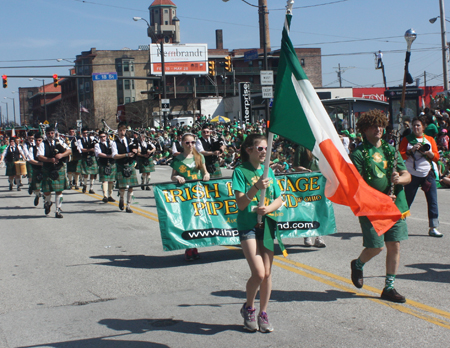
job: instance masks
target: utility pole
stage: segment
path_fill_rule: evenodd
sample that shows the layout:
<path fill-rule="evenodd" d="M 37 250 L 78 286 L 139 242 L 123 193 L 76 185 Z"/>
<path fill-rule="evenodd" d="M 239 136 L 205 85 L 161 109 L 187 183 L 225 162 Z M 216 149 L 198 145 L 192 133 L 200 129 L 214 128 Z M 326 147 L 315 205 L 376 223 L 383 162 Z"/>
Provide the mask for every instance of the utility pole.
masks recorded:
<path fill-rule="evenodd" d="M 339 69 L 336 72 L 338 77 L 339 83 L 339 87 L 342 88 L 342 75 L 346 70 L 350 69 L 355 68 L 354 66 L 348 67 L 342 67 L 342 69 L 339 62 L 338 67 L 332 67 L 335 69 Z"/>

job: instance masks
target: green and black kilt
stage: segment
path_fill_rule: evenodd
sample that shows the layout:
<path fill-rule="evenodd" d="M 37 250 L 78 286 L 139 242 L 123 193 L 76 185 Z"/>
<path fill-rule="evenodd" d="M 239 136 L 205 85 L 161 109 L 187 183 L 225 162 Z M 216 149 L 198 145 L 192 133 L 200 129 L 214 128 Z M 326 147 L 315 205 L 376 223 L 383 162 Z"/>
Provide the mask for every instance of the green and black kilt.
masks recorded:
<path fill-rule="evenodd" d="M 109 175 L 104 174 L 105 168 L 107 166 L 99 165 L 99 181 L 102 182 L 112 182 L 116 180 L 116 173 L 117 175 L 116 164 L 114 163 L 110 165 L 111 169 L 111 174 Z"/>
<path fill-rule="evenodd" d="M 27 174 L 27 178 L 32 178 L 33 170 L 31 163 L 30 164 L 27 160 L 26 164 Z"/>
<path fill-rule="evenodd" d="M 138 181 L 136 175 L 136 171 L 134 167 L 135 166 L 135 162 L 134 162 L 126 166 L 131 166 L 132 170 L 131 176 L 127 178 L 123 176 L 123 172 L 124 166 L 120 164 L 116 163 L 117 170 L 116 177 L 116 188 L 119 189 L 124 189 L 128 187 L 126 186 L 133 186 L 138 185 Z"/>
<path fill-rule="evenodd" d="M 37 175 L 42 172 L 42 169 L 34 169 L 33 167 L 32 172 L 31 182 L 30 186 L 33 191 L 36 190 L 40 190 L 42 187 L 42 181 L 37 182 Z"/>
<path fill-rule="evenodd" d="M 15 163 L 13 162 L 6 162 L 6 173 L 5 175 L 9 177 L 10 176 L 15 176 L 16 174 Z"/>
<path fill-rule="evenodd" d="M 53 181 L 50 177 L 50 172 L 53 170 L 49 170 L 45 168 L 42 169 L 43 176 L 42 185 L 42 190 L 44 193 L 49 192 L 60 192 L 68 188 L 68 182 L 65 169 L 65 166 L 64 166 L 58 170 L 58 179 L 54 180 Z"/>
<path fill-rule="evenodd" d="M 73 160 L 69 162 L 68 161 L 67 168 L 67 172 L 70 173 L 80 173 L 81 169 L 81 167 L 80 160 Z"/>
<path fill-rule="evenodd" d="M 149 163 L 148 165 L 144 165 L 145 158 L 143 157 L 139 157 L 138 160 L 138 165 L 139 171 L 141 174 L 146 173 L 150 173 L 155 171 L 155 167 L 152 156 L 148 158 Z"/>
<path fill-rule="evenodd" d="M 99 171 L 97 162 L 95 156 L 92 156 L 93 164 L 92 166 L 88 166 L 86 162 L 86 159 L 81 159 L 81 174 L 84 175 L 94 175 L 99 174 Z"/>

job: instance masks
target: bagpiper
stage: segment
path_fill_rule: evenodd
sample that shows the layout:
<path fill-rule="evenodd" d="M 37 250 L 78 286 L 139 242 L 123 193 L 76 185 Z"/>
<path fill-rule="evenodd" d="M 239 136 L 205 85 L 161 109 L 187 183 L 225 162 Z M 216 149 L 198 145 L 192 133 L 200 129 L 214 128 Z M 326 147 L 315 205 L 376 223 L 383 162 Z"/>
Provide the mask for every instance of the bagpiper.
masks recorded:
<path fill-rule="evenodd" d="M 146 135 L 143 131 L 140 135 L 141 138 L 139 143 L 140 147 L 140 152 L 138 152 L 138 159 L 139 171 L 141 174 L 141 190 L 150 190 L 150 187 L 144 185 L 148 185 L 150 181 L 150 173 L 155 171 L 155 167 L 152 156 L 155 152 L 156 148 L 151 142 L 146 140 Z"/>
<path fill-rule="evenodd" d="M 64 142 L 54 140 L 55 130 L 53 127 L 48 127 L 46 130 L 47 139 L 40 144 L 37 151 L 37 159 L 43 163 L 42 173 L 43 175 L 42 186 L 42 190 L 44 194 L 44 205 L 45 213 L 47 216 L 50 212 L 52 204 L 51 199 L 51 192 L 55 192 L 55 199 L 56 209 L 55 218 L 63 218 L 61 212 L 61 208 L 63 196 L 62 193 L 68 186 L 63 159 L 71 154 L 71 150 Z"/>
<path fill-rule="evenodd" d="M 77 190 L 79 189 L 78 185 L 81 167 L 80 162 L 81 158 L 81 154 L 77 146 L 79 137 L 76 134 L 75 128 L 71 127 L 69 130 L 68 137 L 70 141 L 70 146 L 72 153 L 67 164 L 67 171 L 69 182 L 69 186 Z"/>
<path fill-rule="evenodd" d="M 120 122 L 118 128 L 118 135 L 116 139 L 112 144 L 112 153 L 113 157 L 116 161 L 117 170 L 116 179 L 116 186 L 119 190 L 120 199 L 119 202 L 119 209 L 124 211 L 124 193 L 127 188 L 127 197 L 126 212 L 132 213 L 131 207 L 131 202 L 133 190 L 132 186 L 137 186 L 138 184 L 135 168 L 135 158 L 138 151 L 138 144 L 135 143 L 133 139 L 126 137 L 127 128 L 125 122 Z"/>
<path fill-rule="evenodd" d="M 38 133 L 34 136 L 35 140 L 35 144 L 29 148 L 27 158 L 27 164 L 29 163 L 32 170 L 32 174 L 30 186 L 30 190 L 35 193 L 34 206 L 37 206 L 39 203 L 42 179 L 43 179 L 42 169 L 43 163 L 37 160 L 37 154 L 38 148 L 42 142 L 43 138 L 41 134 Z"/>
<path fill-rule="evenodd" d="M 95 177 L 98 173 L 98 165 L 95 156 L 95 149 L 94 149 L 96 141 L 93 137 L 88 136 L 88 132 L 87 128 L 82 128 L 82 136 L 77 140 L 78 148 L 81 153 L 81 172 L 83 179 L 83 185 L 82 192 L 85 193 L 87 189 L 87 179 L 89 175 L 90 177 L 89 186 L 90 184 L 89 193 L 94 194 L 93 186 Z"/>
<path fill-rule="evenodd" d="M 12 191 L 13 189 L 13 185 L 16 184 L 17 186 L 17 191 L 21 191 L 20 175 L 16 175 L 16 171 L 15 162 L 19 161 L 21 158 L 25 158 L 25 155 L 21 146 L 17 143 L 15 137 L 10 137 L 10 145 L 6 148 L 2 154 L 0 162 L 6 162 L 6 175 L 9 179 L 9 190 Z"/>
<path fill-rule="evenodd" d="M 110 202 L 115 202 L 115 199 L 112 197 L 113 187 L 116 175 L 116 166 L 115 161 L 112 154 L 112 142 L 105 131 L 99 131 L 99 142 L 95 146 L 95 154 L 98 159 L 99 173 L 99 179 L 102 184 L 103 193 L 103 197 L 102 201 L 105 203 Z"/>

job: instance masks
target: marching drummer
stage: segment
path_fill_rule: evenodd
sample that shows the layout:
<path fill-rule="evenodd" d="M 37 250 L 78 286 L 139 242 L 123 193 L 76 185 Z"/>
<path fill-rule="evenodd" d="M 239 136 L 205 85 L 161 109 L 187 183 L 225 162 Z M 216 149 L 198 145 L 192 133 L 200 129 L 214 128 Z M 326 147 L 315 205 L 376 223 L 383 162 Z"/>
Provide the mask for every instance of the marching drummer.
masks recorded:
<path fill-rule="evenodd" d="M 21 191 L 20 184 L 21 186 L 20 179 L 20 173 L 16 173 L 16 162 L 20 161 L 21 158 L 25 158 L 25 155 L 21 146 L 17 143 L 15 137 L 10 137 L 10 144 L 5 150 L 2 154 L 0 159 L 0 163 L 5 162 L 6 164 L 6 175 L 9 179 L 9 189 L 11 192 L 15 183 L 17 186 L 17 191 Z"/>
<path fill-rule="evenodd" d="M 43 176 L 42 183 L 42 190 L 44 194 L 44 205 L 45 213 L 47 216 L 50 212 L 52 204 L 51 199 L 51 192 L 55 192 L 56 213 L 55 218 L 64 218 L 61 213 L 62 197 L 62 191 L 68 187 L 68 185 L 63 158 L 68 156 L 71 154 L 71 150 L 64 142 L 54 140 L 55 130 L 53 127 L 48 127 L 46 130 L 47 139 L 40 143 L 37 152 L 37 159 L 43 163 L 43 167 L 42 172 Z"/>
<path fill-rule="evenodd" d="M 37 160 L 37 152 L 38 148 L 42 142 L 43 138 L 41 134 L 38 133 L 34 136 L 35 140 L 35 144 L 29 148 L 27 158 L 27 163 L 29 163 L 32 169 L 32 175 L 31 179 L 30 188 L 35 195 L 34 202 L 34 206 L 37 206 L 39 203 L 41 184 L 43 177 L 42 173 L 42 169 L 43 163 Z"/>

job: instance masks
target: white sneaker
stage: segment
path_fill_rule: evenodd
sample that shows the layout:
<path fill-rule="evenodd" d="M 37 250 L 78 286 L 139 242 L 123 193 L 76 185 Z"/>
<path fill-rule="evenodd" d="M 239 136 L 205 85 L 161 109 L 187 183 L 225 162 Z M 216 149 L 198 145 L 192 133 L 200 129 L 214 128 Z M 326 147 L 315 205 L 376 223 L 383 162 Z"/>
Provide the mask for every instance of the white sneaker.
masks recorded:
<path fill-rule="evenodd" d="M 443 234 L 439 232 L 436 228 L 430 228 L 429 231 L 429 236 L 436 237 L 438 238 L 443 237 Z"/>
<path fill-rule="evenodd" d="M 311 247 L 313 244 L 312 238 L 310 237 L 306 237 L 308 238 L 304 238 L 304 245 L 308 247 Z"/>
<path fill-rule="evenodd" d="M 326 246 L 326 245 L 322 237 L 320 236 L 319 236 L 315 238 L 314 246 L 318 248 L 325 248 Z"/>

